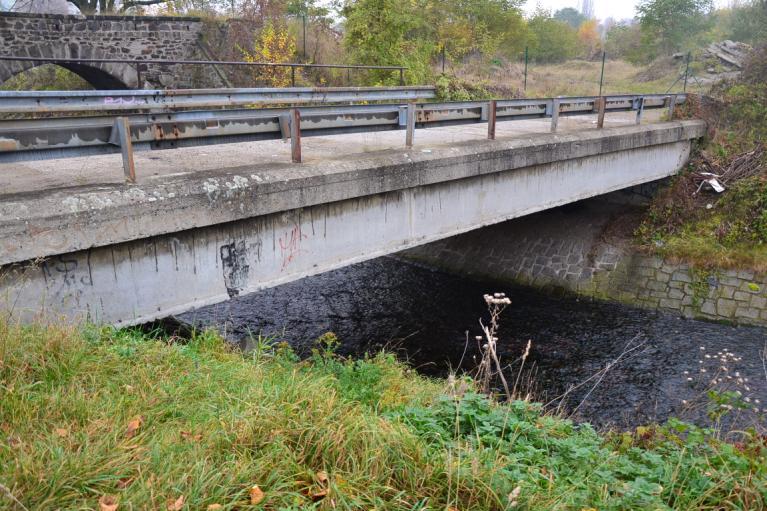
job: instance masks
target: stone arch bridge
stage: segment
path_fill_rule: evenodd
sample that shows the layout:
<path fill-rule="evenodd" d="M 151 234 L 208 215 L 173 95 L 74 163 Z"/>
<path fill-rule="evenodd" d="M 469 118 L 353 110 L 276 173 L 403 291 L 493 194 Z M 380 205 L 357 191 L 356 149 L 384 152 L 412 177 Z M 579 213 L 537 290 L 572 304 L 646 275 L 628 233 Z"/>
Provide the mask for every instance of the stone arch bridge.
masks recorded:
<path fill-rule="evenodd" d="M 213 60 L 202 40 L 205 25 L 200 18 L 188 17 L 103 16 L 84 16 L 3 12 L 0 15 L 0 56 L 13 56 L 58 59 Z M 167 88 L 207 87 L 222 86 L 221 79 L 211 67 L 157 64 L 91 63 L 82 64 L 58 63 L 78 75 L 98 89 Z M 0 84 L 22 72 L 46 62 L 0 60 Z"/>

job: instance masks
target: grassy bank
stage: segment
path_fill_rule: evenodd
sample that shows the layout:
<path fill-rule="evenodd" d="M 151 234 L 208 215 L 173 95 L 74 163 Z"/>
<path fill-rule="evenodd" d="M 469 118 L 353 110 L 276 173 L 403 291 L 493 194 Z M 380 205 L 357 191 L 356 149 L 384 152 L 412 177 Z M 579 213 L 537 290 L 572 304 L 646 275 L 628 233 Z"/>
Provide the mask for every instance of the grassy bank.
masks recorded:
<path fill-rule="evenodd" d="M 598 95 L 602 61 L 572 60 L 555 64 L 529 63 L 526 90 L 524 82 L 524 64 L 505 62 L 489 65 L 484 62 L 468 62 L 460 66 L 448 68 L 445 75 L 437 76 L 437 88 L 451 85 L 450 95 L 438 90 L 441 99 L 454 100 L 505 98 L 520 96 L 532 98 L 563 96 L 589 96 Z M 668 90 L 680 91 L 683 83 L 676 81 L 684 71 L 684 65 L 666 58 L 646 66 L 638 66 L 622 60 L 610 60 L 605 63 L 603 94 L 639 93 L 661 93 Z M 688 91 L 702 93 L 709 88 L 692 82 L 688 86 Z M 435 69 L 435 74 L 439 74 L 440 69 Z"/>
<path fill-rule="evenodd" d="M 395 509 L 400 510 L 589 509 L 759 509 L 767 503 L 766 439 L 747 433 L 735 444 L 723 442 L 715 434 L 676 422 L 642 428 L 634 432 L 600 435 L 590 427 L 542 414 L 537 405 L 520 401 L 502 405 L 475 394 L 470 380 L 440 381 L 425 379 L 386 354 L 358 361 L 342 361 L 325 348 L 301 362 L 286 348 L 265 343 L 249 356 L 230 349 L 214 334 L 201 334 L 184 345 L 134 332 L 91 328 L 14 327 L 0 322 L 0 485 L 0 507 L 7 509 L 114 509 L 199 509 Z"/>
<path fill-rule="evenodd" d="M 740 80 L 716 86 L 708 98 L 693 98 L 685 108 L 689 116 L 708 121 L 710 137 L 693 154 L 690 164 L 654 201 L 636 234 L 646 249 L 664 256 L 688 261 L 697 267 L 711 269 L 727 268 L 750 269 L 760 273 L 767 272 L 767 154 L 764 150 L 767 133 L 767 53 L 763 50 L 754 53 Z M 710 191 L 707 186 L 699 189 L 703 172 L 717 174 L 728 189 L 720 194 Z"/>

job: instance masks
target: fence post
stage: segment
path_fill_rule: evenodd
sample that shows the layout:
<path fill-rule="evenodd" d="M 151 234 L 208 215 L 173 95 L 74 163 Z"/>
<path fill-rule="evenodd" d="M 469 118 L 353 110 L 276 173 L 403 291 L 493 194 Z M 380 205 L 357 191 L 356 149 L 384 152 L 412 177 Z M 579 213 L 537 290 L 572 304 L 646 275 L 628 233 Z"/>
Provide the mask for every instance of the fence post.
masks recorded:
<path fill-rule="evenodd" d="M 528 46 L 525 47 L 524 60 L 525 58 L 524 65 L 524 80 L 523 91 L 526 92 L 527 85 L 528 67 Z"/>
<path fill-rule="evenodd" d="M 601 67 L 600 83 L 599 88 L 599 95 L 601 98 L 603 89 L 603 84 L 605 65 L 606 55 L 606 51 L 603 51 L 603 53 Z"/>
<path fill-rule="evenodd" d="M 295 87 L 296 82 L 295 79 L 295 66 L 291 66 L 291 81 L 292 87 Z"/>
<path fill-rule="evenodd" d="M 306 13 L 304 13 L 303 16 L 303 56 L 306 61 L 307 59 L 307 39 L 306 41 L 307 33 L 307 20 Z"/>
<path fill-rule="evenodd" d="M 606 110 L 606 98 L 603 96 L 601 96 L 597 99 L 598 103 L 598 115 L 597 128 L 601 130 L 604 126 L 604 122 Z"/>
<path fill-rule="evenodd" d="M 117 131 L 117 136 L 121 150 L 124 173 L 128 183 L 136 183 L 135 167 L 130 129 L 130 123 L 128 117 L 117 117 L 115 121 L 115 127 Z"/>
<path fill-rule="evenodd" d="M 558 124 L 559 113 L 560 107 L 560 99 L 555 97 L 552 101 L 551 122 L 550 132 L 556 132 Z"/>
<path fill-rule="evenodd" d="M 445 74 L 446 62 L 446 47 L 444 43 L 443 42 L 441 54 L 442 60 L 442 72 L 443 76 Z"/>
<path fill-rule="evenodd" d="M 687 85 L 688 81 L 689 69 L 691 57 L 691 52 L 688 52 L 686 60 L 686 67 L 684 77 L 684 81 L 683 92 L 687 93 L 686 92 Z"/>
<path fill-rule="evenodd" d="M 409 102 L 407 106 L 406 123 L 406 148 L 412 148 L 414 139 L 415 123 L 415 118 L 416 102 Z"/>
<path fill-rule="evenodd" d="M 488 140 L 495 140 L 496 136 L 496 118 L 497 104 L 496 100 L 490 100 L 488 108 Z"/>
<path fill-rule="evenodd" d="M 673 120 L 673 119 L 675 112 L 676 103 L 677 95 L 674 94 L 669 96 L 668 101 L 668 119 L 669 121 Z"/>
<path fill-rule="evenodd" d="M 645 97 L 641 96 L 637 99 L 637 106 L 636 123 L 637 125 L 641 123 L 642 113 L 643 115 L 644 102 L 644 98 Z"/>
<path fill-rule="evenodd" d="M 300 126 L 300 111 L 296 108 L 291 109 L 290 123 L 291 145 L 291 154 L 293 163 L 302 163 L 301 141 Z"/>
<path fill-rule="evenodd" d="M 399 73 L 400 85 L 403 86 L 405 85 L 404 74 L 404 68 L 400 68 L 399 71 Z"/>

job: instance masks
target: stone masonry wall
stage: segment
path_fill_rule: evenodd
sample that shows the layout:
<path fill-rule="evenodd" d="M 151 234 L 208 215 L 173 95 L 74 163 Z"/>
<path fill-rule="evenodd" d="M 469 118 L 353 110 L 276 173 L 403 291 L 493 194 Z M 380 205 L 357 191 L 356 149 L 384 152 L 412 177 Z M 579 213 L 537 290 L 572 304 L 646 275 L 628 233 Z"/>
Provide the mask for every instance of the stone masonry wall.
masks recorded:
<path fill-rule="evenodd" d="M 555 290 L 562 289 L 592 297 L 619 301 L 627 304 L 677 313 L 684 316 L 746 324 L 767 325 L 767 276 L 743 270 L 704 271 L 692 269 L 687 265 L 640 253 L 631 245 L 630 234 L 638 219 L 639 211 L 634 205 L 630 195 L 620 193 L 581 202 L 513 220 L 405 251 L 402 256 L 454 272 Z"/>
<path fill-rule="evenodd" d="M 199 42 L 204 27 L 200 18 L 182 17 L 97 16 L 79 16 L 44 14 L 31 14 L 3 12 L 0 16 L 0 56 L 12 56 L 75 59 L 79 58 L 144 60 L 149 59 L 174 60 L 193 60 L 202 58 Z M 81 65 L 63 65 L 100 88 L 177 88 L 222 86 L 215 73 L 197 66 L 140 64 L 138 73 L 135 65 L 115 63 Z M 20 72 L 39 64 L 27 62 L 0 61 L 0 83 Z"/>

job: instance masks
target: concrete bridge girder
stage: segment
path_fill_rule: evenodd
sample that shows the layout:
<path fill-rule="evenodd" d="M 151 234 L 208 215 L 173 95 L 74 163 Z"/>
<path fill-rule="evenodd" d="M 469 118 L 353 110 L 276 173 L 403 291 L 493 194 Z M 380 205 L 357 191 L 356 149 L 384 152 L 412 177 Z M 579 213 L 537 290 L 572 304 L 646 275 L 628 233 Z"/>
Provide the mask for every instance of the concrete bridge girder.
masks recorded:
<path fill-rule="evenodd" d="M 121 324 L 139 323 L 262 289 L 556 206 L 670 176 L 683 167 L 689 155 L 691 140 L 704 135 L 705 124 L 693 121 L 566 135 L 546 135 L 523 141 L 458 145 L 436 154 L 391 154 L 335 165 L 333 175 L 303 167 L 298 179 L 263 184 L 239 168 L 236 174 L 197 177 L 185 186 L 201 199 L 174 198 L 176 206 L 159 213 L 157 203 L 144 213 L 137 204 L 134 218 L 107 209 L 92 212 L 90 204 L 106 204 L 102 197 L 67 202 L 74 208 L 60 237 L 37 221 L 27 222 L 24 230 L 36 229 L 38 246 L 28 240 L 24 249 L 43 254 L 58 247 L 58 253 L 35 263 L 27 261 L 1 268 L 0 293 L 15 316 L 27 320 L 43 313 Z M 100 231 L 100 242 L 89 241 L 87 217 L 101 219 L 91 225 L 91 235 Z M 79 236 L 86 249 L 70 250 L 63 245 Z M 153 190 L 147 189 L 132 194 L 157 199 Z M 144 234 L 127 232 L 138 227 Z"/>

